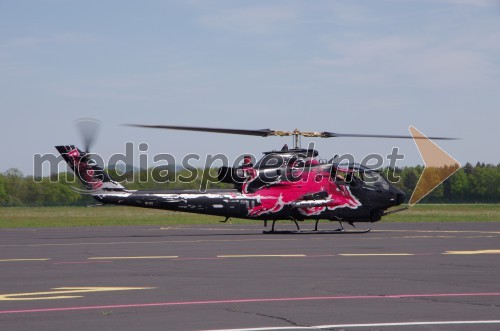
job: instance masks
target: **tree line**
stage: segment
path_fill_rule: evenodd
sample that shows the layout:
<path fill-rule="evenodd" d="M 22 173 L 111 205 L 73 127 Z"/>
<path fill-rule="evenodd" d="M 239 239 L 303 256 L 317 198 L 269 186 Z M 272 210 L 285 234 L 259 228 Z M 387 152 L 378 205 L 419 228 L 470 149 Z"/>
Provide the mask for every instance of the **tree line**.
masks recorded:
<path fill-rule="evenodd" d="M 71 187 L 81 187 L 72 173 L 62 173 L 48 177 L 36 178 L 23 175 L 18 169 L 9 169 L 0 175 L 0 206 L 81 206 L 96 203 L 92 198 L 74 191 Z M 494 165 L 477 162 L 476 166 L 468 163 L 440 185 L 430 194 L 421 201 L 424 203 L 500 203 L 500 164 Z M 216 178 L 216 169 L 199 170 L 196 179 L 190 171 L 179 171 L 175 172 L 170 169 L 151 169 L 132 173 L 121 174 L 109 169 L 110 176 L 115 179 L 119 178 L 128 189 L 189 189 L 212 188 L 230 188 L 230 184 L 214 183 L 208 181 Z M 382 173 L 397 187 L 404 191 L 409 199 L 423 170 L 423 166 L 416 166 L 392 169 L 386 168 Z"/>
<path fill-rule="evenodd" d="M 500 203 L 500 164 L 495 165 L 482 163 L 478 162 L 475 166 L 470 163 L 467 163 L 424 198 L 421 202 L 426 203 Z M 392 171 L 388 169 L 388 177 L 392 182 L 391 173 L 400 177 L 398 182 L 393 184 L 405 192 L 408 200 L 416 186 L 419 178 L 424 169 L 423 165 L 412 167 L 397 168 Z"/>

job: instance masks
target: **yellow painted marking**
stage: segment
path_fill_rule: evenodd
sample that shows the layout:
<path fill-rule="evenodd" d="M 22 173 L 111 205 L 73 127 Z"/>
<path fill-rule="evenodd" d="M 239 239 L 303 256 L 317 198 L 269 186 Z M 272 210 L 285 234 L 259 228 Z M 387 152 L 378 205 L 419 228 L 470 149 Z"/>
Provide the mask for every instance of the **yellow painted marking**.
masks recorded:
<path fill-rule="evenodd" d="M 454 255 L 465 255 L 484 254 L 500 254 L 500 250 L 477 250 L 473 251 L 447 251 L 444 253 L 441 254 Z"/>
<path fill-rule="evenodd" d="M 90 260 L 105 260 L 124 259 L 171 259 L 178 258 L 178 256 L 123 256 L 121 257 L 92 257 L 87 259 Z"/>
<path fill-rule="evenodd" d="M 29 259 L 0 259 L 0 262 L 14 262 L 31 261 L 46 261 L 51 259 L 49 258 L 33 258 Z"/>
<path fill-rule="evenodd" d="M 80 295 L 67 295 L 70 294 L 74 294 L 94 292 L 124 291 L 133 290 L 137 290 L 154 289 L 154 287 L 62 287 L 58 288 L 51 288 L 55 291 L 37 292 L 18 293 L 8 294 L 0 294 L 0 301 L 19 301 L 42 300 L 64 299 L 75 298 L 79 298 L 84 296 Z"/>
<path fill-rule="evenodd" d="M 306 257 L 306 255 L 304 254 L 297 254 L 279 255 L 274 254 L 272 255 L 219 255 L 216 257 L 221 258 L 238 258 L 257 257 Z"/>
<path fill-rule="evenodd" d="M 339 254 L 337 255 L 344 256 L 412 256 L 415 254 L 405 253 L 360 253 L 358 254 Z"/>

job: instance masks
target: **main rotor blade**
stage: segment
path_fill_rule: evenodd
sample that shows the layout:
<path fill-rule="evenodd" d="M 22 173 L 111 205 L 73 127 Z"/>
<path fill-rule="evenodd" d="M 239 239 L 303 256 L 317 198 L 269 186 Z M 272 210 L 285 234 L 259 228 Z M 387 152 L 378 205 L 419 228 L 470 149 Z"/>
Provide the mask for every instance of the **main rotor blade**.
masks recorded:
<path fill-rule="evenodd" d="M 168 129 L 173 130 L 195 131 L 204 132 L 218 133 L 233 134 L 245 135 L 266 137 L 272 135 L 273 135 L 274 131 L 269 129 L 254 130 L 238 129 L 213 128 L 201 127 L 178 126 L 158 125 L 150 125 L 128 124 L 124 124 L 127 126 L 146 128 Z"/>
<path fill-rule="evenodd" d="M 409 139 L 425 139 L 425 137 L 414 137 L 407 135 L 385 135 L 363 134 L 347 134 L 328 132 L 322 132 L 321 134 L 323 138 L 344 137 L 352 137 L 375 138 L 386 138 Z M 460 138 L 440 137 L 427 137 L 427 138 L 435 140 L 456 140 Z"/>
<path fill-rule="evenodd" d="M 353 137 L 376 138 L 395 138 L 412 139 L 412 136 L 404 135 L 383 135 L 361 134 L 346 134 L 330 132 L 303 132 L 296 129 L 293 131 L 283 131 L 267 129 L 254 130 L 242 129 L 213 128 L 203 127 L 178 126 L 164 125 L 152 125 L 130 124 L 124 124 L 127 126 L 146 128 L 168 129 L 173 130 L 193 131 L 204 132 L 219 133 L 232 134 L 245 135 L 266 137 L 271 136 L 286 136 L 299 135 L 307 137 L 320 137 L 324 138 L 343 137 Z M 445 140 L 454 140 L 458 138 L 436 137 L 429 137 L 430 139 Z M 422 139 L 424 137 L 415 137 L 418 139 Z"/>

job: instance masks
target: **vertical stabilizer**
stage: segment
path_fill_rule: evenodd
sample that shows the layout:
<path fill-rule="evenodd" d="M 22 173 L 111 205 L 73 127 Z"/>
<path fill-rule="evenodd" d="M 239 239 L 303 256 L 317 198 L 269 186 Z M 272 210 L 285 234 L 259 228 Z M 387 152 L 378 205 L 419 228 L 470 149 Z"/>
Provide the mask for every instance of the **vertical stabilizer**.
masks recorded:
<path fill-rule="evenodd" d="M 87 190 L 97 191 L 98 190 L 117 190 L 119 191 L 124 190 L 124 187 L 111 179 L 109 175 L 99 166 L 96 163 L 91 157 L 90 153 L 83 152 L 73 145 L 63 145 L 59 146 L 55 146 L 59 152 L 78 178 L 83 184 Z"/>

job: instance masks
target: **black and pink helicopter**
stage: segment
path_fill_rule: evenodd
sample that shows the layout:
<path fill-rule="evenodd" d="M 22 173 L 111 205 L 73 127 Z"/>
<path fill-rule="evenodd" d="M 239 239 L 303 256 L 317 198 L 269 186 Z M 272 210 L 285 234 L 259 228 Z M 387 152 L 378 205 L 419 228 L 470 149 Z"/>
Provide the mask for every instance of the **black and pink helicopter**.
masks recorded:
<path fill-rule="evenodd" d="M 93 138 L 84 135 L 86 148 L 82 151 L 73 145 L 61 145 L 56 148 L 70 167 L 85 186 L 87 193 L 101 203 L 159 209 L 220 216 L 226 221 L 230 218 L 238 218 L 263 221 L 266 227 L 269 220 L 272 224 L 271 230 L 263 233 L 364 233 L 370 230 L 345 230 L 343 223 L 353 225 L 357 222 L 373 223 L 378 221 L 384 216 L 407 208 L 388 211 L 391 207 L 401 205 L 405 200 L 405 194 L 386 180 L 379 172 L 358 164 L 346 164 L 317 160 L 318 152 L 311 148 L 300 148 L 299 143 L 300 137 L 331 138 L 336 137 L 393 138 L 414 138 L 410 136 L 392 135 L 344 134 L 328 132 L 279 131 L 270 129 L 252 130 L 158 125 L 128 125 L 133 127 L 194 131 L 267 137 L 272 136 L 293 136 L 293 148 L 288 148 L 286 144 L 282 149 L 263 153 L 263 157 L 254 164 L 249 157 L 245 157 L 241 166 L 235 167 L 222 166 L 218 171 L 218 181 L 234 185 L 232 189 L 210 189 L 203 192 L 196 190 L 129 190 L 113 180 L 102 168 L 95 163 L 89 150 Z M 297 231 L 279 231 L 275 229 L 275 223 L 280 220 L 292 221 L 296 225 Z M 319 220 L 337 221 L 340 225 L 340 229 L 318 231 Z M 298 221 L 315 221 L 314 230 L 310 231 L 301 230 Z M 434 137 L 430 139 L 453 139 Z"/>

